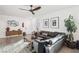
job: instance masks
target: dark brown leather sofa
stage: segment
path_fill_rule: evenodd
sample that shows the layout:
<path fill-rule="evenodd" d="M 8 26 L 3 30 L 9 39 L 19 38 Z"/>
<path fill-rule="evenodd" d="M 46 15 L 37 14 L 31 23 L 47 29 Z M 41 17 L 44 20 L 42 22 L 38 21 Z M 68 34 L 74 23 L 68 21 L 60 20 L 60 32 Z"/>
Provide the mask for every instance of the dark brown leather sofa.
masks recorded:
<path fill-rule="evenodd" d="M 61 34 L 65 35 L 65 33 L 59 32 L 55 32 L 45 31 L 41 31 L 39 32 L 35 32 L 34 34 L 36 38 L 39 37 L 41 37 L 46 39 L 47 37 L 47 39 L 50 38 L 56 37 L 59 33 L 61 36 Z"/>

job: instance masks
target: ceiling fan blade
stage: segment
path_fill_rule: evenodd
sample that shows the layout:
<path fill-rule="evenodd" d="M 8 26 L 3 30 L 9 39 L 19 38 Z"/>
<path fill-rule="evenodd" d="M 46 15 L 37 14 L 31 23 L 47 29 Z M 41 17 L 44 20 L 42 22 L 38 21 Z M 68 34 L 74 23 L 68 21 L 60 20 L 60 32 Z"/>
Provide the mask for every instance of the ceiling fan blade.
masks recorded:
<path fill-rule="evenodd" d="M 41 7 L 40 6 L 32 10 L 33 11 L 39 10 Z"/>
<path fill-rule="evenodd" d="M 34 15 L 35 13 L 33 11 L 29 11 Z"/>
<path fill-rule="evenodd" d="M 23 10 L 28 11 L 28 10 L 21 8 L 18 9 Z"/>
<path fill-rule="evenodd" d="M 29 11 L 34 15 L 35 14 L 32 10 L 28 10 L 21 8 L 19 8 L 20 10 Z"/>

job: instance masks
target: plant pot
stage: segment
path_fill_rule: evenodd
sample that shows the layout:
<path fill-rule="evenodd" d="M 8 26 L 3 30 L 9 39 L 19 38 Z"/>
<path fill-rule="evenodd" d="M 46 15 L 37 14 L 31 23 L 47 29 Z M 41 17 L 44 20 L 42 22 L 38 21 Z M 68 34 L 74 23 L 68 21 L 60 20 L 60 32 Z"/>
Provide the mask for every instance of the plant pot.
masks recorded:
<path fill-rule="evenodd" d="M 73 41 L 71 42 L 67 40 L 65 42 L 65 46 L 70 47 L 68 48 L 75 49 L 76 47 L 76 42 Z"/>
<path fill-rule="evenodd" d="M 70 42 L 70 48 L 74 49 L 75 47 L 76 49 L 76 42 Z"/>
<path fill-rule="evenodd" d="M 76 48 L 79 49 L 79 40 L 77 40 L 76 43 Z"/>

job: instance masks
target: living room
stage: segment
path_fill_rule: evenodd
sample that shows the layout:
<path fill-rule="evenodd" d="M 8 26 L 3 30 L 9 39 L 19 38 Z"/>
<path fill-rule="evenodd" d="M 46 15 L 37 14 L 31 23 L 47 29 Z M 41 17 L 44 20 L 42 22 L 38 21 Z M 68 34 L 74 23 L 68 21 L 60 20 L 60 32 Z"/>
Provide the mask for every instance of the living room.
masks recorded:
<path fill-rule="evenodd" d="M 76 47 L 69 47 L 69 44 L 71 44 L 73 45 L 75 43 L 72 44 L 73 43 L 69 42 L 68 47 L 66 44 L 66 47 L 60 46 L 63 45 L 63 42 L 61 45 L 61 42 L 60 41 L 60 45 L 58 44 L 57 43 L 55 47 L 57 47 L 55 48 L 59 50 L 58 48 L 59 46 L 61 47 L 60 51 L 58 52 L 63 53 L 68 53 L 66 52 L 70 53 L 73 52 L 71 53 L 75 53 L 79 52 L 79 50 L 77 48 L 79 47 L 77 46 L 76 45 L 78 45 L 79 41 L 78 43 L 79 38 L 78 40 L 79 32 L 79 20 L 78 22 L 79 17 L 78 16 L 79 6 L 69 5 L 39 5 L 35 6 L 31 5 L 0 5 L 0 36 L 1 40 L 0 44 L 9 46 L 5 48 L 3 47 L 5 46 L 1 46 L 0 52 L 6 52 L 4 53 L 10 52 L 14 53 L 15 52 L 28 52 L 27 49 L 29 49 L 31 54 L 33 51 L 34 53 L 38 52 L 37 53 L 39 52 L 36 50 L 39 50 L 38 47 L 34 45 L 33 44 L 33 42 L 32 41 L 35 43 L 35 38 L 38 37 L 39 36 L 39 32 L 40 32 L 44 33 L 40 35 L 48 35 L 45 33 L 49 33 L 53 32 L 55 37 L 56 37 L 54 32 L 55 32 L 58 34 L 56 35 L 61 34 L 63 36 L 65 36 L 69 34 L 68 30 L 67 32 L 67 27 L 65 25 L 65 19 L 67 19 L 67 20 L 71 18 L 71 20 L 72 18 L 76 27 L 75 28 L 77 27 L 77 30 L 76 28 L 74 33 L 72 30 L 73 34 L 74 40 L 72 41 L 76 43 L 75 44 Z M 40 7 L 38 10 L 32 11 L 31 12 L 29 11 L 32 7 L 32 9 Z M 22 32 L 19 34 L 14 34 L 12 33 L 17 32 L 20 31 Z M 54 52 L 55 49 L 51 49 L 50 53 Z M 9 41 L 11 38 L 12 40 L 11 42 Z M 33 34 L 37 33 L 36 36 Z M 17 38 L 18 37 L 20 40 L 17 40 Z M 32 49 L 32 46 L 35 46 L 36 48 L 33 47 Z M 46 37 L 43 39 L 47 39 Z M 32 40 L 31 40 L 32 37 L 33 39 L 34 40 Z M 48 50 L 48 52 L 46 51 L 48 54 L 49 52 Z M 44 52 L 39 51 L 42 53 Z M 25 33 L 25 35 L 22 34 Z M 28 46 L 27 47 L 27 48 L 24 47 Z M 6 39 L 6 44 L 5 42 Z M 55 43 L 57 42 L 56 40 Z M 16 39 L 17 41 L 16 43 Z M 12 45 L 11 43 L 12 42 Z M 9 43 L 11 44 L 8 44 Z M 50 48 L 50 45 L 49 46 Z M 31 48 L 28 48 L 29 47 Z M 13 49 L 15 50 L 12 50 Z"/>

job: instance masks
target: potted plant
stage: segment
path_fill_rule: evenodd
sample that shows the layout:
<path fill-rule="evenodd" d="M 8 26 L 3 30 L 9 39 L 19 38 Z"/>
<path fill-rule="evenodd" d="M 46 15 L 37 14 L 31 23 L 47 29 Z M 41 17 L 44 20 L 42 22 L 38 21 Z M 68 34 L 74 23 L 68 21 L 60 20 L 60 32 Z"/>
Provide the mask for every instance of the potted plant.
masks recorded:
<path fill-rule="evenodd" d="M 69 17 L 64 20 L 65 24 L 66 27 L 68 32 L 67 39 L 68 39 L 67 42 L 68 45 L 66 46 L 73 48 L 74 48 L 74 44 L 75 46 L 74 42 L 75 44 L 74 39 L 73 33 L 75 33 L 77 29 L 77 27 L 73 19 L 73 16 L 69 15 Z"/>

